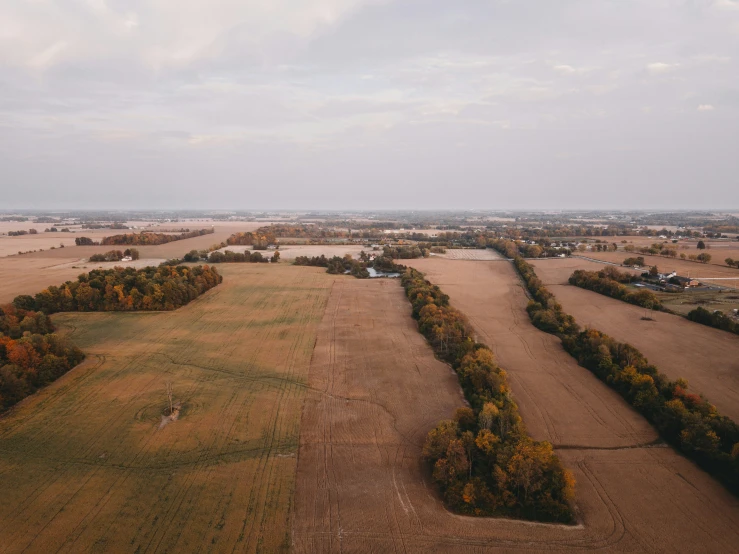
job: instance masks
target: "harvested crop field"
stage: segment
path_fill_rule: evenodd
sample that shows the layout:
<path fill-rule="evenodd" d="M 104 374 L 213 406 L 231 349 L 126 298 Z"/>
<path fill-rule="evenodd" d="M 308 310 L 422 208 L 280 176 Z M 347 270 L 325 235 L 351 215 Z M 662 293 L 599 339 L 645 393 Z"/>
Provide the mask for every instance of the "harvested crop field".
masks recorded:
<path fill-rule="evenodd" d="M 659 441 L 654 429 L 614 392 L 565 353 L 557 338 L 533 328 L 524 309 L 528 300 L 511 264 L 498 262 L 469 263 L 439 259 L 405 261 L 421 271 L 451 297 L 452 304 L 468 316 L 484 342 L 494 349 L 500 365 L 506 369 L 530 435 L 539 440 L 551 440 L 565 465 L 573 471 L 577 480 L 576 507 L 583 525 L 568 529 L 539 525 L 527 525 L 491 520 L 485 522 L 449 517 L 454 524 L 431 520 L 426 529 L 459 539 L 459 549 L 488 546 L 502 550 L 525 549 L 529 551 L 599 549 L 614 551 L 695 552 L 735 551 L 739 542 L 739 501 L 696 466 Z"/>
<path fill-rule="evenodd" d="M 52 320 L 89 355 L 86 361 L 53 384 L 28 399 L 0 419 L 0 491 L 0 552 L 189 552 L 276 551 L 288 548 L 301 407 L 318 325 L 326 307 L 333 279 L 320 269 L 240 264 L 220 267 L 225 282 L 188 305 L 169 313 L 58 314 Z M 163 425 L 168 402 L 165 391 L 168 380 L 173 384 L 175 403 L 182 402 L 179 419 Z"/>
<path fill-rule="evenodd" d="M 687 378 L 693 392 L 701 393 L 725 415 L 739 422 L 739 336 L 692 322 L 678 315 L 656 312 L 650 315 L 655 321 L 641 320 L 645 313 L 644 309 L 594 292 L 569 285 L 551 284 L 550 262 L 532 261 L 537 273 L 569 314 L 573 315 L 580 325 L 594 328 L 606 333 L 618 341 L 629 343 L 638 349 L 670 379 Z"/>

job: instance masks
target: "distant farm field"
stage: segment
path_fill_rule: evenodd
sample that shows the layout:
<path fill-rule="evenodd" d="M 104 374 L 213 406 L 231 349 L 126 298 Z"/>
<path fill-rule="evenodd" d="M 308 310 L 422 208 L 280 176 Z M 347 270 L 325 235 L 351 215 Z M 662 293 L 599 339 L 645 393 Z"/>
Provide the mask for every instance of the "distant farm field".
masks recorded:
<path fill-rule="evenodd" d="M 300 414 L 316 335 L 334 279 L 320 269 L 239 264 L 218 267 L 225 276 L 224 283 L 182 309 L 167 313 L 58 314 L 52 319 L 89 357 L 77 368 L 0 419 L 0 552 L 276 552 L 290 546 L 290 516 L 295 482 Z M 162 416 L 167 409 L 166 382 L 172 382 L 175 403 L 182 402 L 180 418 L 163 426 Z"/>

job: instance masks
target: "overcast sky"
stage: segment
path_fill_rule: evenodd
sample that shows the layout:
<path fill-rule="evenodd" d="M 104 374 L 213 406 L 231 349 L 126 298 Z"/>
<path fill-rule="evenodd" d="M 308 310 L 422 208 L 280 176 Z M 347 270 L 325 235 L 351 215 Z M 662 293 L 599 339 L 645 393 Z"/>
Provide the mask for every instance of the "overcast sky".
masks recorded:
<path fill-rule="evenodd" d="M 49 0 L 0 0 L 0 208 L 109 207 L 132 208 L 586 208 L 739 208 L 739 0 Z"/>

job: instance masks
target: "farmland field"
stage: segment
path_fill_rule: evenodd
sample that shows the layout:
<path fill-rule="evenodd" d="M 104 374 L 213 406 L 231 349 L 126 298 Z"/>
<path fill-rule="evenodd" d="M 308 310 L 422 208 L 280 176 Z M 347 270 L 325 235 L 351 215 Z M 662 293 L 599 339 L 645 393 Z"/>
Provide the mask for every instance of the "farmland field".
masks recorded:
<path fill-rule="evenodd" d="M 604 332 L 619 341 L 629 343 L 638 349 L 670 379 L 687 378 L 693 392 L 701 393 L 718 408 L 721 413 L 739 422 L 739 337 L 727 332 L 694 323 L 680 316 L 658 312 L 651 315 L 654 321 L 641 320 L 645 313 L 645 309 L 587 290 L 561 283 L 557 275 L 563 269 L 555 267 L 556 262 L 542 261 L 532 261 L 538 275 L 561 304 L 566 312 L 572 315 L 583 326 L 589 326 Z"/>
<path fill-rule="evenodd" d="M 496 521 L 478 525 L 458 517 L 466 524 L 456 524 L 457 538 L 475 536 L 478 541 L 470 544 L 497 546 L 502 549 L 525 548 L 529 550 L 598 548 L 614 551 L 735 551 L 739 540 L 739 501 L 705 473 L 670 448 L 661 444 L 653 428 L 614 392 L 565 353 L 557 338 L 533 328 L 525 311 L 526 296 L 511 264 L 498 262 L 471 263 L 438 259 L 405 261 L 427 274 L 428 278 L 450 296 L 452 304 L 469 317 L 481 340 L 492 347 L 502 367 L 506 369 L 526 426 L 534 439 L 551 441 L 566 466 L 574 472 L 577 480 L 576 507 L 582 526 L 563 530 L 546 526 L 531 526 L 521 529 Z"/>
<path fill-rule="evenodd" d="M 56 382 L 23 402 L 0 420 L 0 491 L 0 552 L 137 552 L 278 551 L 288 546 L 301 406 L 315 337 L 334 280 L 320 269 L 238 264 L 218 268 L 226 275 L 222 284 L 180 310 L 166 313 L 57 314 L 52 320 L 89 355 L 86 361 Z M 172 381 L 175 402 L 182 402 L 180 419 L 162 427 L 162 415 L 167 408 L 166 381 Z"/>

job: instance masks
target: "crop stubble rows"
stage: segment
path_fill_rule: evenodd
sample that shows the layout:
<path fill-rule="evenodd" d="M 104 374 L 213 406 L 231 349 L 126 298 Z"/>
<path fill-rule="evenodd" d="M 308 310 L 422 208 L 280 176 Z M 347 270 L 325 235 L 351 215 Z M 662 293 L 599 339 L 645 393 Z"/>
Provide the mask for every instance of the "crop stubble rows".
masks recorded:
<path fill-rule="evenodd" d="M 739 422 L 739 337 L 730 333 L 698 324 L 677 315 L 657 312 L 650 315 L 655 321 L 641 320 L 645 313 L 644 309 L 597 293 L 566 284 L 577 263 L 560 264 L 558 260 L 533 262 L 537 274 L 562 305 L 565 311 L 573 316 L 582 326 L 590 326 L 607 334 L 619 341 L 629 343 L 638 349 L 654 364 L 671 379 L 686 378 L 692 391 L 703 394 L 721 413 Z M 596 265 L 584 261 L 585 266 L 579 268 L 597 271 L 603 267 L 590 268 Z"/>

